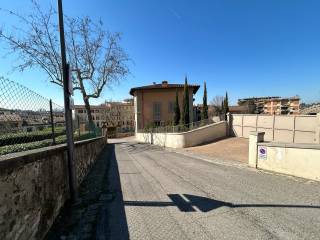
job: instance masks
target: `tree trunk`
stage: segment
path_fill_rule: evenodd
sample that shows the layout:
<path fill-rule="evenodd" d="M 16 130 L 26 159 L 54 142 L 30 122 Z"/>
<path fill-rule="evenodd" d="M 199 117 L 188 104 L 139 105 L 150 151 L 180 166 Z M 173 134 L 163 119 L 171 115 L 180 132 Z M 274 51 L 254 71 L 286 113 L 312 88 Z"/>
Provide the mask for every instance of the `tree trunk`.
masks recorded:
<path fill-rule="evenodd" d="M 88 98 L 86 97 L 88 96 L 83 96 L 84 104 L 85 102 L 85 107 L 87 114 L 88 119 L 90 128 L 94 128 L 92 127 L 96 124 L 94 124 L 91 112 L 91 109 Z"/>
<path fill-rule="evenodd" d="M 79 86 L 80 84 L 81 92 L 83 97 L 84 105 L 85 103 L 85 108 L 86 110 L 89 123 L 89 126 L 90 130 L 93 130 L 95 126 L 95 124 L 94 124 L 91 112 L 91 108 L 89 103 L 89 99 L 86 93 L 83 83 L 82 79 L 81 79 L 79 71 L 77 71 L 79 82 Z"/>

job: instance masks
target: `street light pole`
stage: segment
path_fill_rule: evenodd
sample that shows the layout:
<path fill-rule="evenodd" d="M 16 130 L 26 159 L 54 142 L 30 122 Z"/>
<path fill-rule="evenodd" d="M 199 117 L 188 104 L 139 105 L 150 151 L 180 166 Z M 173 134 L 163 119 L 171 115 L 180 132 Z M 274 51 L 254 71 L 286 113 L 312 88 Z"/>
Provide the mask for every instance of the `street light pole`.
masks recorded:
<path fill-rule="evenodd" d="M 60 38 L 61 58 L 62 62 L 63 82 L 64 97 L 65 119 L 66 128 L 67 142 L 68 168 L 69 186 L 70 196 L 72 203 L 76 202 L 78 196 L 77 189 L 77 181 L 75 165 L 74 158 L 74 142 L 73 138 L 72 117 L 72 111 L 70 105 L 71 89 L 69 89 L 71 85 L 69 82 L 70 80 L 68 71 L 69 67 L 66 61 L 66 51 L 65 47 L 64 28 L 63 17 L 62 0 L 58 0 L 58 6 L 59 26 Z"/>

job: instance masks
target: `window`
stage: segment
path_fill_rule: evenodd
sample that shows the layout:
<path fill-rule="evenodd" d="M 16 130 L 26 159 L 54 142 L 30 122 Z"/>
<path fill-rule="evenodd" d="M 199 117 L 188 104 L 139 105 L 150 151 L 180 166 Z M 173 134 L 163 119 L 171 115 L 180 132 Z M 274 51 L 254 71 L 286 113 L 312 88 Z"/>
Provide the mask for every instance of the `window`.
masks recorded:
<path fill-rule="evenodd" d="M 160 121 L 161 119 L 161 103 L 156 102 L 154 103 L 153 104 L 153 115 L 154 121 Z"/>
<path fill-rule="evenodd" d="M 169 102 L 168 105 L 168 112 L 170 113 L 174 113 L 174 102 Z"/>

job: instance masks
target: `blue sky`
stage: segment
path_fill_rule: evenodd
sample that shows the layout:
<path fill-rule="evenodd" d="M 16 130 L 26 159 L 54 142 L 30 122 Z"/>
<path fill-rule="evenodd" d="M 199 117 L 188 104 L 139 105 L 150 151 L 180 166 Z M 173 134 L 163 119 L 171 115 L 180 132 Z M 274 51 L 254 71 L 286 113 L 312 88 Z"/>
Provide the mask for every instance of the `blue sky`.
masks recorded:
<path fill-rule="evenodd" d="M 228 91 L 231 103 L 235 104 L 238 98 L 269 95 L 291 96 L 297 94 L 306 102 L 320 101 L 320 1 L 286 0 L 205 0 L 176 1 L 164 0 L 90 0 L 80 0 L 76 1 L 64 0 L 64 14 L 75 16 L 89 16 L 97 20 L 101 18 L 106 29 L 123 33 L 122 45 L 134 62 L 130 64 L 132 74 L 119 84 L 105 90 L 102 97 L 96 101 L 92 101 L 93 104 L 102 102 L 106 99 L 120 100 L 129 96 L 128 92 L 131 87 L 150 84 L 164 80 L 175 83 L 184 81 L 184 75 L 188 76 L 189 82 L 203 85 L 203 81 L 207 82 L 209 100 Z M 10 78 L 59 103 L 63 103 L 61 89 L 47 82 L 45 73 L 37 70 L 31 70 L 23 73 L 11 72 L 11 65 L 15 63 L 13 55 L 0 59 L 0 75 Z M 1 1 L 0 6 L 4 8 L 16 9 L 20 12 L 27 10 L 30 5 L 29 0 Z M 1 25 L 6 27 L 15 23 L 0 14 Z M 203 87 L 196 95 L 196 102 L 202 102 Z M 75 97 L 75 103 L 83 103 L 78 93 Z M 41 0 L 42 4 L 52 3 L 56 6 L 56 1 Z M 5 53 L 1 50 L 1 57 Z"/>

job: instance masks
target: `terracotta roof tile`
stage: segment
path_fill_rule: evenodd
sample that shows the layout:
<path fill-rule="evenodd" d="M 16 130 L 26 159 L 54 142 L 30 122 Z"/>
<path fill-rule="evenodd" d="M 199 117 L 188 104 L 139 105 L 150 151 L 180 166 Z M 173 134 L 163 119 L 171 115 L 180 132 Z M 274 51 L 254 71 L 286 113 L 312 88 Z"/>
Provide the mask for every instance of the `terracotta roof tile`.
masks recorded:
<path fill-rule="evenodd" d="M 167 85 L 159 84 L 151 84 L 153 85 L 148 85 L 139 87 L 131 88 L 129 93 L 133 96 L 135 91 L 139 90 L 154 89 L 160 89 L 177 88 L 183 88 L 184 86 L 184 84 L 165 84 Z M 200 87 L 200 85 L 190 84 L 188 84 L 189 88 L 193 88 L 193 94 L 195 94 L 198 90 Z"/>

